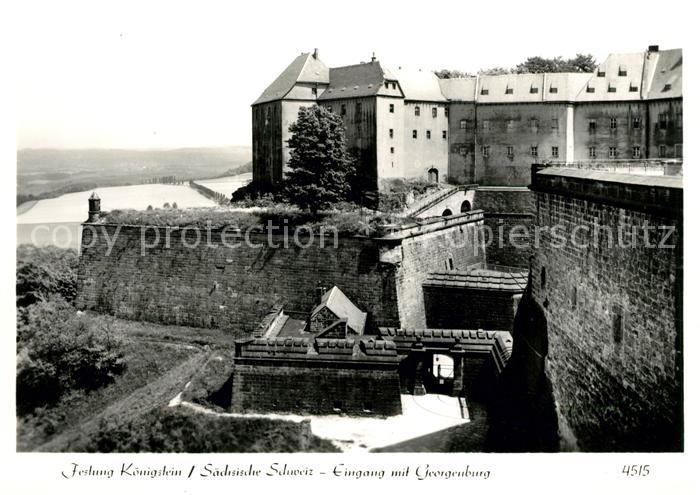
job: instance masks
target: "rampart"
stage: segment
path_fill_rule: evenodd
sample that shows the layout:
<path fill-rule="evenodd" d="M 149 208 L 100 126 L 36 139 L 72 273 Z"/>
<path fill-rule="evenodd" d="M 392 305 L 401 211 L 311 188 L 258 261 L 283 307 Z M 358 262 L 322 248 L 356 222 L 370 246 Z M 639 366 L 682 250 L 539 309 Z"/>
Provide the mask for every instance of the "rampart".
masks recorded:
<path fill-rule="evenodd" d="M 544 371 L 551 382 L 561 433 L 567 447 L 591 451 L 661 451 L 682 449 L 682 183 L 680 177 L 644 176 L 587 170 L 533 167 L 532 188 L 536 197 L 536 225 L 542 229 L 541 242 L 533 263 L 533 295 L 544 310 L 549 345 Z"/>

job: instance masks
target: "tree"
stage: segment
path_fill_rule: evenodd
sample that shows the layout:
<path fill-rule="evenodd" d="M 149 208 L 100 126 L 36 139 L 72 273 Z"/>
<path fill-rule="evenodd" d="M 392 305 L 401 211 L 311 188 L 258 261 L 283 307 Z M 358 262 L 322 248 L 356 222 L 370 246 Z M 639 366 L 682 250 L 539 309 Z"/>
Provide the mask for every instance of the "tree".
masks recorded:
<path fill-rule="evenodd" d="M 436 76 L 441 79 L 460 78 L 473 77 L 473 74 L 466 72 L 458 70 L 452 69 L 443 69 L 438 71 L 434 71 Z"/>
<path fill-rule="evenodd" d="M 478 75 L 499 75 L 508 74 L 512 72 L 512 71 L 513 70 L 502 67 L 491 67 L 493 68 L 484 69 L 480 69 L 478 73 L 480 74 Z"/>
<path fill-rule="evenodd" d="M 515 69 L 515 73 L 544 73 L 573 72 L 593 72 L 596 66 L 596 62 L 592 55 L 578 54 L 574 58 L 568 59 L 564 59 L 560 56 L 552 58 L 534 57 L 529 57 L 522 63 L 517 65 Z"/>
<path fill-rule="evenodd" d="M 345 129 L 342 118 L 322 106 L 300 108 L 297 121 L 289 126 L 291 136 L 287 143 L 291 151 L 288 165 L 290 170 L 286 176 L 286 195 L 290 202 L 302 208 L 310 210 L 314 213 L 335 203 L 348 200 L 351 191 L 350 182 L 355 172 L 355 162 L 346 150 Z"/>

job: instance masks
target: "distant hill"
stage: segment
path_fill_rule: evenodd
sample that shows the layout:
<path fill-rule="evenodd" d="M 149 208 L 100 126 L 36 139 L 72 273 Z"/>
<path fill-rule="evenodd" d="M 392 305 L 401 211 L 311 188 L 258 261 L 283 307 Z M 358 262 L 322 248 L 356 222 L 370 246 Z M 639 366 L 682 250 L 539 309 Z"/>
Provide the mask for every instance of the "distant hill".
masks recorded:
<path fill-rule="evenodd" d="M 79 190 L 83 184 L 89 187 L 100 186 L 139 184 L 157 177 L 170 176 L 185 180 L 207 178 L 223 176 L 247 166 L 253 156 L 250 146 L 234 146 L 232 147 L 203 148 L 157 149 L 23 149 L 17 151 L 17 194 L 23 198 L 40 197 L 54 194 L 58 191 Z"/>

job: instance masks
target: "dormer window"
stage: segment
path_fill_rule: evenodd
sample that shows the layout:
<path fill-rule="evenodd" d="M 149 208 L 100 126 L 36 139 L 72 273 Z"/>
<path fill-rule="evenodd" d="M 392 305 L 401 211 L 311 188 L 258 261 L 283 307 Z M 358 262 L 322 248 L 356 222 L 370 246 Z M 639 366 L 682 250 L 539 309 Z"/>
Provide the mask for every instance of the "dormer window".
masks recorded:
<path fill-rule="evenodd" d="M 489 90 L 486 88 L 482 88 L 480 92 L 481 95 L 487 95 L 489 94 Z"/>
<path fill-rule="evenodd" d="M 513 88 L 511 87 L 506 87 L 505 92 L 505 94 L 513 94 Z"/>
<path fill-rule="evenodd" d="M 414 115 L 416 116 L 420 116 L 420 108 L 419 106 L 415 106 L 414 109 Z"/>
<path fill-rule="evenodd" d="M 384 84 L 385 88 L 388 89 L 389 87 L 389 82 L 385 81 Z"/>
<path fill-rule="evenodd" d="M 666 83 L 664 86 L 662 91 L 667 91 L 671 90 L 672 86 L 672 84 L 670 83 Z"/>
<path fill-rule="evenodd" d="M 622 65 L 620 65 L 618 71 L 618 75 L 619 77 L 623 77 L 627 76 L 627 70 L 626 66 Z"/>
<path fill-rule="evenodd" d="M 397 89 L 396 82 L 392 82 L 391 85 L 392 83 L 392 88 L 393 90 Z"/>
<path fill-rule="evenodd" d="M 608 88 L 608 92 L 611 93 L 615 93 L 616 91 L 616 87 L 612 85 L 609 85 Z"/>
<path fill-rule="evenodd" d="M 549 93 L 555 94 L 558 93 L 558 88 L 553 86 L 550 86 L 549 91 Z"/>
<path fill-rule="evenodd" d="M 630 83 L 629 90 L 631 92 L 636 92 L 640 89 L 639 88 L 637 84 L 638 83 L 632 82 L 634 83 Z"/>
<path fill-rule="evenodd" d="M 597 72 L 597 77 L 605 77 L 606 75 L 605 69 L 599 68 Z"/>
<path fill-rule="evenodd" d="M 533 94 L 537 94 L 539 89 L 539 88 L 535 86 L 531 86 L 530 89 L 530 93 Z"/>
<path fill-rule="evenodd" d="M 595 93 L 595 88 L 591 86 L 587 86 L 586 91 L 588 93 Z"/>

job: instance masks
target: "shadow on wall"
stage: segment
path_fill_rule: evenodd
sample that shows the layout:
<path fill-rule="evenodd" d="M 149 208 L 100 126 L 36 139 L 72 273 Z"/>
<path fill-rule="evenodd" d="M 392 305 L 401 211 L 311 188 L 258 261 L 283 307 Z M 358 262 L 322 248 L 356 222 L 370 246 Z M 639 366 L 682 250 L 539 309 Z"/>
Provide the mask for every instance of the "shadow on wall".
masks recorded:
<path fill-rule="evenodd" d="M 513 353 L 506 367 L 501 375 L 490 405 L 489 417 L 490 425 L 484 450 L 492 452 L 555 452 L 559 450 L 558 422 L 550 383 L 544 372 L 545 359 L 548 351 L 547 322 L 543 308 L 532 298 L 530 279 L 525 293 L 518 306 L 513 325 Z"/>

